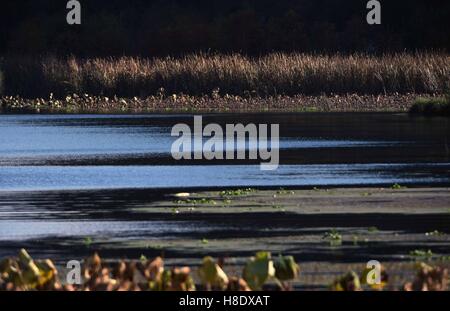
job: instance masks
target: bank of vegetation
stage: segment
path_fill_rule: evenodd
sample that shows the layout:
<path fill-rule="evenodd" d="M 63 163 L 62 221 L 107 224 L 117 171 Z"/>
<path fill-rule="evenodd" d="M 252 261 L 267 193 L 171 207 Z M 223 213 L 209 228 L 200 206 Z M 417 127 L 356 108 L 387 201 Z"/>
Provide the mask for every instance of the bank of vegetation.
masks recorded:
<path fill-rule="evenodd" d="M 436 102 L 450 86 L 450 56 L 446 54 L 397 54 L 378 56 L 364 54 L 342 55 L 323 55 L 275 53 L 259 57 L 249 57 L 238 54 L 194 54 L 179 58 L 143 58 L 131 57 L 82 59 L 73 57 L 64 58 L 50 57 L 37 58 L 9 57 L 2 59 L 0 65 L 0 90 L 3 94 L 0 105 L 5 110 L 24 109 L 44 111 L 92 112 L 159 111 L 381 111 L 404 111 L 409 109 L 416 97 L 421 96 Z M 417 105 L 417 112 L 426 105 Z M 433 112 L 437 106 L 433 104 Z"/>

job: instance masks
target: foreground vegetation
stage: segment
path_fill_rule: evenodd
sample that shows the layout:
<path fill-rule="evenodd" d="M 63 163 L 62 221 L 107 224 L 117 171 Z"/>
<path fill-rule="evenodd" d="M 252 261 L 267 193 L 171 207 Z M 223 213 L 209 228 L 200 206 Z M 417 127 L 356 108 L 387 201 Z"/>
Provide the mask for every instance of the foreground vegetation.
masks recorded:
<path fill-rule="evenodd" d="M 351 94 L 370 95 L 405 94 L 409 93 L 424 94 L 444 94 L 446 88 L 450 83 L 450 56 L 443 54 L 400 54 L 377 56 L 361 54 L 328 56 L 324 55 L 290 54 L 276 53 L 260 57 L 251 58 L 237 54 L 227 55 L 194 54 L 179 58 L 135 58 L 131 57 L 86 59 L 49 57 L 43 58 L 7 58 L 2 60 L 0 69 L 3 73 L 3 94 L 10 96 L 19 96 L 27 98 L 48 97 L 51 93 L 57 98 L 62 99 L 71 94 L 89 94 L 93 96 L 121 97 L 130 98 L 136 97 L 143 98 L 151 96 L 163 98 L 178 94 L 201 96 L 238 96 L 246 98 L 278 96 Z"/>
<path fill-rule="evenodd" d="M 197 270 L 196 283 L 191 268 L 187 267 L 165 269 L 163 260 L 160 256 L 151 261 L 144 257 L 137 261 L 121 261 L 115 264 L 109 264 L 103 260 L 96 254 L 86 259 L 81 272 L 81 284 L 77 285 L 68 284 L 61 281 L 62 277 L 51 260 L 34 260 L 23 248 L 19 253 L 18 258 L 7 258 L 0 262 L 0 290 L 56 290 L 60 291 L 89 290 L 113 291 L 120 290 L 150 290 L 163 291 L 167 290 L 190 291 L 198 289 L 203 290 L 221 290 L 244 291 L 268 289 L 275 290 L 291 290 L 290 281 L 298 277 L 299 273 L 299 267 L 291 256 L 281 256 L 274 258 L 267 252 L 260 252 L 248 260 L 242 272 L 242 276 L 228 276 L 222 268 L 223 263 L 218 263 L 211 257 L 205 257 Z M 437 266 L 433 267 L 421 262 L 417 267 L 417 274 L 414 280 L 405 284 L 402 290 L 437 291 L 447 290 L 448 282 L 448 270 Z M 366 269 L 359 275 L 353 271 L 339 277 L 330 283 L 330 290 L 341 291 L 359 291 L 364 289 L 383 290 L 389 279 L 387 272 L 382 266 L 381 273 L 381 283 L 373 285 L 366 285 L 367 276 L 370 271 Z M 267 283 L 273 283 L 268 288 Z"/>

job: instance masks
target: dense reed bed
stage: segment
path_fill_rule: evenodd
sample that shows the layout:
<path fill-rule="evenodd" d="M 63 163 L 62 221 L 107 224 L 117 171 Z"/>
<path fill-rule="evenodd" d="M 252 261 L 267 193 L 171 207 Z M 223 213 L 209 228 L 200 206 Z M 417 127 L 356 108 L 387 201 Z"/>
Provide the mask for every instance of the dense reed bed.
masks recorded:
<path fill-rule="evenodd" d="M 40 59 L 8 57 L 1 60 L 0 81 L 3 74 L 3 95 L 16 95 L 28 98 L 48 97 L 51 92 L 57 98 L 63 98 L 69 94 L 87 94 L 98 96 L 138 97 L 143 98 L 151 96 L 163 97 L 175 94 L 221 96 L 230 95 L 246 97 L 265 97 L 274 96 L 351 94 L 368 95 L 386 95 L 400 93 L 443 94 L 450 84 L 450 56 L 446 54 L 402 54 L 375 56 L 361 54 L 349 55 L 333 55 L 281 54 L 277 53 L 255 58 L 250 58 L 238 54 L 220 55 L 195 54 L 179 58 L 156 58 L 150 59 L 127 57 L 86 59 L 45 57 Z"/>

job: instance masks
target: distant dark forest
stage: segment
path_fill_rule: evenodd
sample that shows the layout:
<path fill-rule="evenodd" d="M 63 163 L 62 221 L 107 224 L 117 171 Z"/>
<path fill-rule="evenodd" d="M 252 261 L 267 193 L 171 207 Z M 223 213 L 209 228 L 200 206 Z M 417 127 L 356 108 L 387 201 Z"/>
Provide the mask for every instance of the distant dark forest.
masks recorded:
<path fill-rule="evenodd" d="M 450 0 L 382 0 L 382 24 L 370 26 L 366 22 L 366 0 L 200 0 L 82 0 L 82 24 L 71 26 L 66 23 L 66 0 L 7 0 L 0 2 L 0 54 L 23 54 L 40 55 L 47 54 L 84 56 L 99 56 L 137 55 L 144 56 L 181 55 L 187 53 L 203 51 L 208 52 L 238 52 L 250 55 L 258 55 L 276 51 L 289 52 L 391 52 L 425 50 L 450 50 Z"/>

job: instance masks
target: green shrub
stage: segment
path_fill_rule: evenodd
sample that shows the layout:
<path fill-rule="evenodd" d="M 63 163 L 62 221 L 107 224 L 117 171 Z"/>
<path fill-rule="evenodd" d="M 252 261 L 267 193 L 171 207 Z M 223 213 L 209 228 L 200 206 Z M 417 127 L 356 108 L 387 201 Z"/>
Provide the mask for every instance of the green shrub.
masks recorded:
<path fill-rule="evenodd" d="M 418 98 L 414 103 L 410 109 L 410 113 L 415 114 L 431 115 L 450 116 L 450 94 L 445 97 L 429 98 Z"/>

